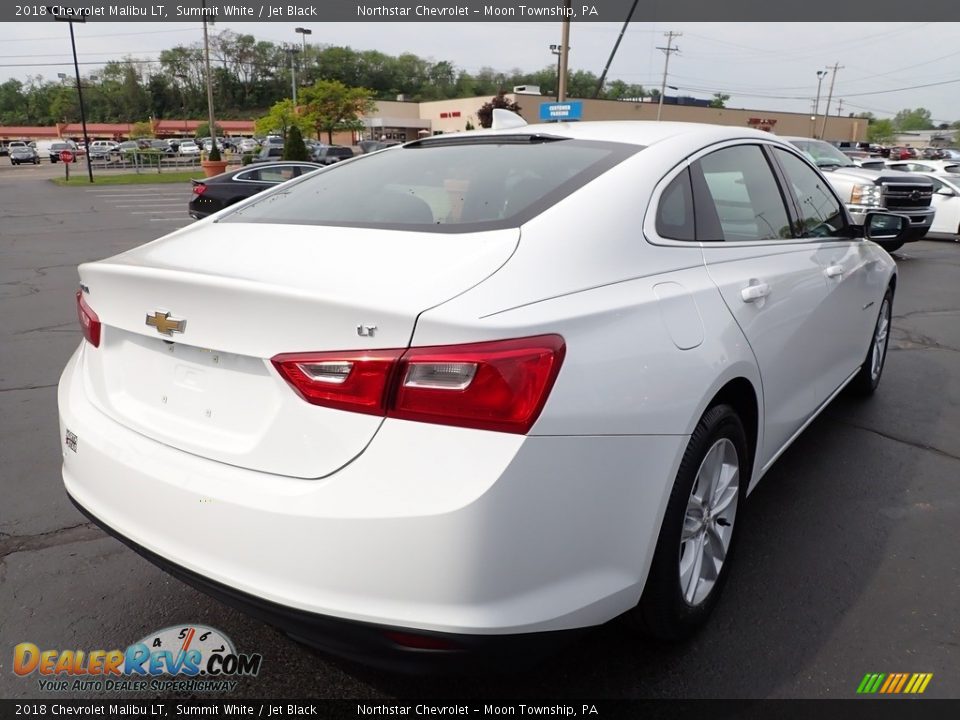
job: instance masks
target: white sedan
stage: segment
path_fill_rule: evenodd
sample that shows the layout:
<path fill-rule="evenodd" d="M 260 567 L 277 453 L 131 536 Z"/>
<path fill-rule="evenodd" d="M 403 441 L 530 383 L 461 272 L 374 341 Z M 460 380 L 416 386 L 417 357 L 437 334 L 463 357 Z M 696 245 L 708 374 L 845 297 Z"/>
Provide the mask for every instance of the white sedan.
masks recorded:
<path fill-rule="evenodd" d="M 630 122 L 527 125 L 513 116 L 504 128 L 428 138 L 335 165 L 260 194 L 142 247 L 79 268 L 78 312 L 84 338 L 62 375 L 59 402 L 65 491 L 85 513 L 155 563 L 319 647 L 354 657 L 455 658 L 467 651 L 512 651 L 552 642 L 625 613 L 641 628 L 664 638 L 687 637 L 703 623 L 718 600 L 749 494 L 792 441 L 847 386 L 873 393 L 884 367 L 897 276 L 895 262 L 869 238 L 894 239 L 905 230 L 905 219 L 876 211 L 855 227 L 829 184 L 796 148 L 764 132 L 710 125 Z"/>
<path fill-rule="evenodd" d="M 201 148 L 197 145 L 195 141 L 190 140 L 186 140 L 179 143 L 178 152 L 182 155 L 199 155 L 201 152 Z"/>
<path fill-rule="evenodd" d="M 923 173 L 933 182 L 934 190 L 932 205 L 936 211 L 935 216 L 927 237 L 938 237 L 956 240 L 960 239 L 960 175 L 944 172 L 939 173 Z"/>

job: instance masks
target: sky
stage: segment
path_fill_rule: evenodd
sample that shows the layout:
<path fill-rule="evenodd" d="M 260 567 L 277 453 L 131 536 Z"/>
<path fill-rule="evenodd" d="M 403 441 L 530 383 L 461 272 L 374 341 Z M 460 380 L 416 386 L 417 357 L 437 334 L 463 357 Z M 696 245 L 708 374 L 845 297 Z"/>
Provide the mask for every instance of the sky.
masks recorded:
<path fill-rule="evenodd" d="M 810 112 L 817 92 L 817 71 L 838 63 L 830 114 L 836 114 L 842 98 L 842 114 L 870 111 L 879 117 L 891 117 L 903 108 L 926 107 L 936 123 L 960 121 L 960 23 L 654 23 L 632 22 L 607 77 L 654 88 L 660 87 L 664 63 L 665 32 L 672 30 L 683 34 L 673 42 L 681 51 L 671 56 L 667 83 L 680 89 L 666 93 L 708 98 L 716 91 L 731 95 L 726 107 L 803 112 Z M 313 32 L 308 41 L 323 45 L 347 45 L 359 50 L 376 49 L 393 55 L 408 52 L 436 61 L 446 60 L 473 73 L 486 65 L 505 72 L 518 68 L 530 72 L 556 63 L 548 46 L 560 43 L 560 22 L 440 23 L 369 23 L 307 23 Z M 146 59 L 158 57 L 161 49 L 202 40 L 200 23 L 89 23 L 75 26 L 81 73 L 95 72 L 99 63 L 131 57 Z M 0 43 L 0 81 L 37 75 L 55 79 L 58 72 L 73 73 L 67 25 L 41 22 L 9 24 Z M 600 74 L 621 28 L 621 23 L 573 23 L 570 39 L 570 67 Z M 267 40 L 300 44 L 293 27 L 304 23 L 216 23 L 213 32 L 228 29 Z M 834 75 L 832 71 L 823 80 L 820 105 L 822 114 Z"/>

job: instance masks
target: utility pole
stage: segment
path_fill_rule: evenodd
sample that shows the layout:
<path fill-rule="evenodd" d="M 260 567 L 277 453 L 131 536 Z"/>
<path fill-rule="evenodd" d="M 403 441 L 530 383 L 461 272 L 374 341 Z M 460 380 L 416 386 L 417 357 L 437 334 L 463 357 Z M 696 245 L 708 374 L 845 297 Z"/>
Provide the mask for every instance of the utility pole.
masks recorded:
<path fill-rule="evenodd" d="M 562 24 L 562 33 L 560 53 L 560 66 L 558 84 L 558 102 L 565 102 L 567 95 L 567 85 L 568 63 L 570 32 L 570 16 L 572 0 L 565 0 L 564 6 L 565 10 L 565 15 Z"/>
<path fill-rule="evenodd" d="M 840 99 L 838 102 L 837 116 L 839 117 L 842 116 L 843 99 Z"/>
<path fill-rule="evenodd" d="M 657 121 L 661 120 L 662 111 L 664 100 L 670 55 L 675 52 L 679 52 L 679 48 L 672 45 L 673 37 L 681 37 L 682 33 L 671 31 L 664 34 L 668 39 L 667 47 L 656 47 L 665 53 L 665 61 L 657 114 Z"/>
<path fill-rule="evenodd" d="M 73 24 L 77 22 L 85 24 L 87 13 L 81 13 L 75 17 L 67 16 L 54 13 L 52 7 L 50 11 L 55 20 L 69 23 L 69 27 L 75 74 L 85 151 L 89 182 L 94 183 L 90 153 L 90 141 L 88 136 L 87 129 L 81 79 L 79 71 Z M 59 74 L 60 79 L 66 79 L 66 74 Z"/>
<path fill-rule="evenodd" d="M 817 138 L 816 129 L 816 119 L 819 113 L 819 105 L 822 81 L 827 74 L 827 70 L 818 70 L 817 72 L 818 82 L 817 93 L 812 121 L 811 136 L 815 139 Z"/>
<path fill-rule="evenodd" d="M 840 66 L 836 62 L 832 69 L 831 82 L 824 116 L 821 128 L 820 139 L 823 139 L 825 132 L 834 87 L 836 75 L 839 69 L 844 69 L 844 66 Z"/>
<path fill-rule="evenodd" d="M 211 151 L 217 147 L 217 141 L 213 105 L 212 77 L 209 54 L 209 46 L 205 0 L 202 5 L 204 10 L 203 21 L 203 33 L 206 77 L 206 87 L 208 107 L 208 121 L 211 140 Z"/>

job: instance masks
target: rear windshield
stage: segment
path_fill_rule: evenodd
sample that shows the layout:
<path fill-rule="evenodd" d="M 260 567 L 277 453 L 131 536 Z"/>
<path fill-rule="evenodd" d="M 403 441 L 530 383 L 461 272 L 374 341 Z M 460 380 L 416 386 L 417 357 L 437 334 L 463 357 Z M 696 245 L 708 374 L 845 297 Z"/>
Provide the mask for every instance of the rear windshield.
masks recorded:
<path fill-rule="evenodd" d="M 221 219 L 225 222 L 248 222 L 329 225 L 443 232 L 471 232 L 518 226 L 641 149 L 640 145 L 522 136 L 484 136 L 466 139 L 430 140 L 336 164 L 268 194 Z"/>

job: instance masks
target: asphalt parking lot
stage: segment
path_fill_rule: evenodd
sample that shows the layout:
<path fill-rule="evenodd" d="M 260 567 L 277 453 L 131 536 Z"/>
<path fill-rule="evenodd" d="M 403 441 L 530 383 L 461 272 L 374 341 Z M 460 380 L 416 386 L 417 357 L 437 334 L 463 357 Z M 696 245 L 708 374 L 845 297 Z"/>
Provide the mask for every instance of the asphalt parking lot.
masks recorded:
<path fill-rule="evenodd" d="M 960 243 L 926 241 L 908 246 L 898 256 L 900 275 L 891 348 L 880 392 L 869 402 L 840 397 L 777 463 L 751 498 L 728 587 L 709 627 L 691 642 L 670 648 L 637 639 L 614 621 L 532 671 L 510 676 L 486 675 L 468 678 L 399 677 L 327 658 L 174 580 L 86 522 L 68 501 L 61 484 L 55 387 L 61 370 L 80 339 L 74 308 L 77 264 L 123 251 L 191 222 L 185 211 L 190 189 L 176 185 L 60 188 L 48 183 L 49 168 L 0 168 L 0 582 L 0 698 L 38 697 L 37 678 L 21 679 L 11 672 L 13 646 L 29 640 L 42 648 L 120 649 L 155 630 L 183 623 L 200 623 L 223 630 L 241 650 L 265 656 L 259 678 L 243 680 L 230 697 L 288 698 L 473 697 L 849 698 L 866 672 L 933 672 L 926 697 L 960 697 L 960 555 Z"/>

